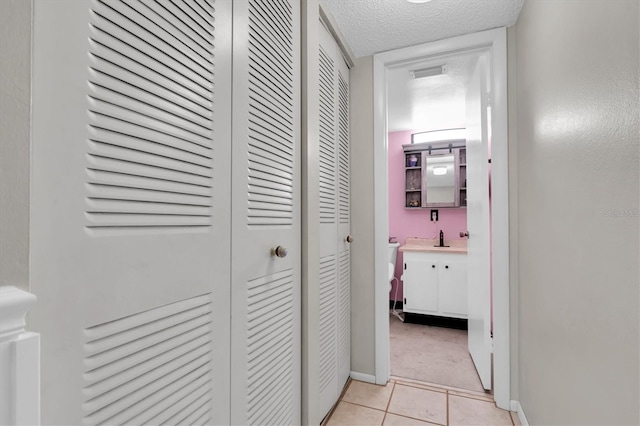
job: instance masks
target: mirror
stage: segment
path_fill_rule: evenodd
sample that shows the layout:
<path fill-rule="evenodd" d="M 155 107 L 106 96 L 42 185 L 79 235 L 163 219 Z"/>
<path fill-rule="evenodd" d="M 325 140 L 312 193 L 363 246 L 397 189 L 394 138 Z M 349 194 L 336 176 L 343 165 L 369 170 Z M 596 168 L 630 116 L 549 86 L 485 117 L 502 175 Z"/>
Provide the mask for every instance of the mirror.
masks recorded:
<path fill-rule="evenodd" d="M 426 206 L 438 206 L 455 205 L 456 186 L 455 181 L 455 165 L 453 153 L 446 155 L 434 155 L 426 157 L 426 169 L 425 173 L 426 195 Z"/>

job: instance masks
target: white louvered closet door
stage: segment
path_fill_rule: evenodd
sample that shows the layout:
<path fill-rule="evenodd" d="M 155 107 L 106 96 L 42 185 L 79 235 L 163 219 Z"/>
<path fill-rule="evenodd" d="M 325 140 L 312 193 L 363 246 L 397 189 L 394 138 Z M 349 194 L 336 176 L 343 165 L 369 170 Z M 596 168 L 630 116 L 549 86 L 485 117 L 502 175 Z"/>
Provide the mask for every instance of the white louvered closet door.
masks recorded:
<path fill-rule="evenodd" d="M 322 414 L 327 413 L 337 400 L 350 374 L 350 243 L 347 239 L 350 232 L 349 127 L 349 77 L 348 68 L 334 39 L 325 27 L 321 25 L 319 56 L 319 153 L 320 257 L 320 406 Z"/>
<path fill-rule="evenodd" d="M 233 157 L 232 228 L 232 355 L 231 418 L 232 424 L 272 425 L 300 423 L 300 364 L 301 358 L 300 291 L 300 125 L 300 0 L 236 0 L 234 5 Z M 279 257 L 273 252 L 277 247 L 281 248 Z"/>
<path fill-rule="evenodd" d="M 31 288 L 39 300 L 29 319 L 42 338 L 42 424 L 229 424 L 230 353 L 229 348 L 230 250 L 231 4 L 225 1 L 201 0 L 140 1 L 136 0 L 34 0 L 33 111 L 31 211 Z"/>

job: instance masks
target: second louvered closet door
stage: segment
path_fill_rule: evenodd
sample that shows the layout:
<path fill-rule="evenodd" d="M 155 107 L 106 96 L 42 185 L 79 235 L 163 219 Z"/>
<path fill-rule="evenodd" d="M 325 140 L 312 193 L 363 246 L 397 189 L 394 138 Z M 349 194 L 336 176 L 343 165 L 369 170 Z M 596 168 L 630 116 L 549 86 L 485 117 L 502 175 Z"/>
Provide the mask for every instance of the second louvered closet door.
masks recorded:
<path fill-rule="evenodd" d="M 320 240 L 320 342 L 320 408 L 325 415 L 337 400 L 350 374 L 350 189 L 349 106 L 349 71 L 337 43 L 325 27 L 321 25 L 319 53 L 319 172 Z"/>
<path fill-rule="evenodd" d="M 234 44 L 232 194 L 232 307 L 231 424 L 274 425 L 300 423 L 300 347 L 300 191 L 299 168 L 300 160 L 300 13 L 299 0 L 236 0 L 234 4 Z"/>

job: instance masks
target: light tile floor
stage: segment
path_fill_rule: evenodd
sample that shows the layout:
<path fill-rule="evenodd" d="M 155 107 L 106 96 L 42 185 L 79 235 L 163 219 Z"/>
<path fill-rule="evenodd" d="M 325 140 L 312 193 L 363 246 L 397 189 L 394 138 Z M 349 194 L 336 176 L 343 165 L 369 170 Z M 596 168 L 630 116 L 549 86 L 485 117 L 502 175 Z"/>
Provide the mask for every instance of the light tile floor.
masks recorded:
<path fill-rule="evenodd" d="M 487 394 L 393 377 L 385 387 L 352 380 L 347 387 L 335 409 L 323 424 L 327 426 L 348 425 L 378 426 L 383 425 L 438 425 L 447 426 L 451 425 L 462 426 L 480 425 L 503 426 L 520 426 L 517 415 L 497 408 L 494 403 L 491 395 Z"/>

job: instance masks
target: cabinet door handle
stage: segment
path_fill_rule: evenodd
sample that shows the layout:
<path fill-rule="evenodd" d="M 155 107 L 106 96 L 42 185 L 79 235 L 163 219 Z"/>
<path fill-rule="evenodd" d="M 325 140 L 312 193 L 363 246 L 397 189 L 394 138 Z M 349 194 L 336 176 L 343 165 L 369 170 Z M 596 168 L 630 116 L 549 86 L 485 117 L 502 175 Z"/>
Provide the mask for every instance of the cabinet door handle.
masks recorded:
<path fill-rule="evenodd" d="M 432 265 L 432 268 L 435 268 L 435 265 Z"/>
<path fill-rule="evenodd" d="M 447 269 L 450 267 L 447 265 L 444 267 Z"/>

